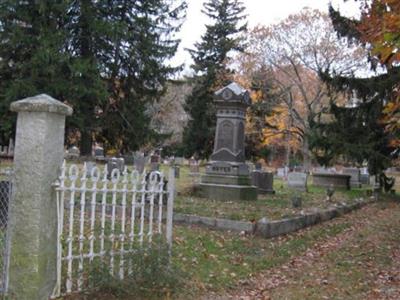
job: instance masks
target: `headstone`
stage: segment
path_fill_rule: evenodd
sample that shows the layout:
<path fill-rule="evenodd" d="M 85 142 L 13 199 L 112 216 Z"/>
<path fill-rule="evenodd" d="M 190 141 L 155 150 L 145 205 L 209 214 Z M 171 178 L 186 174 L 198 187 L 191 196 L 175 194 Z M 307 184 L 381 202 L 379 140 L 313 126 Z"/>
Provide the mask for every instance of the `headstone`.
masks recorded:
<path fill-rule="evenodd" d="M 151 163 L 159 163 L 160 161 L 160 156 L 158 155 L 151 155 L 150 160 Z"/>
<path fill-rule="evenodd" d="M 293 168 L 293 172 L 302 173 L 304 172 L 304 167 L 302 166 L 296 166 Z"/>
<path fill-rule="evenodd" d="M 350 181 L 350 186 L 353 187 L 359 188 L 361 187 L 360 176 L 360 170 L 357 168 L 343 168 L 342 173 L 346 175 L 350 175 L 351 176 Z"/>
<path fill-rule="evenodd" d="M 313 173 L 326 174 L 332 174 L 335 173 L 331 170 L 333 169 L 328 169 L 323 167 L 318 167 L 313 169 Z"/>
<path fill-rule="evenodd" d="M 291 198 L 291 200 L 293 208 L 298 208 L 302 207 L 302 197 L 298 195 L 293 195 Z"/>
<path fill-rule="evenodd" d="M 199 176 L 200 172 L 200 169 L 199 162 L 195 160 L 190 160 L 189 163 L 189 175 L 192 176 Z"/>
<path fill-rule="evenodd" d="M 145 166 L 146 162 L 146 158 L 143 156 L 138 156 L 134 158 L 134 166 L 136 170 L 140 173 L 143 173 Z"/>
<path fill-rule="evenodd" d="M 79 149 L 75 146 L 73 146 L 69 149 L 68 150 L 68 158 L 79 158 L 80 154 L 80 153 Z"/>
<path fill-rule="evenodd" d="M 107 164 L 107 168 L 109 176 L 111 175 L 111 173 L 114 169 L 118 169 L 121 173 L 123 172 L 125 167 L 124 160 L 123 158 L 119 158 L 113 157 L 109 159 L 108 158 Z"/>
<path fill-rule="evenodd" d="M 277 177 L 282 178 L 286 177 L 285 176 L 285 169 L 283 168 L 277 168 Z"/>
<path fill-rule="evenodd" d="M 7 156 L 8 154 L 8 147 L 6 146 L 1 146 L 0 149 L 0 154 L 3 156 Z"/>
<path fill-rule="evenodd" d="M 276 193 L 273 189 L 273 173 L 260 171 L 261 170 L 256 170 L 251 173 L 252 185 L 256 186 L 257 188 L 259 193 Z"/>
<path fill-rule="evenodd" d="M 96 160 L 103 160 L 105 159 L 104 154 L 104 149 L 99 147 L 97 148 L 95 148 L 94 152 L 94 156 Z"/>
<path fill-rule="evenodd" d="M 96 163 L 91 161 L 87 161 L 89 162 L 86 162 L 86 168 L 87 176 L 90 176 L 93 169 L 94 168 L 96 167 Z"/>
<path fill-rule="evenodd" d="M 304 191 L 306 192 L 307 190 L 307 181 L 308 177 L 307 173 L 295 172 L 290 172 L 288 175 L 288 187 L 295 190 Z"/>
<path fill-rule="evenodd" d="M 180 178 L 180 167 L 179 165 L 175 165 L 174 168 L 175 179 L 176 178 Z"/>
<path fill-rule="evenodd" d="M 12 138 L 11 137 L 9 141 L 8 152 L 8 156 L 13 156 L 14 154 L 14 142 Z"/>
<path fill-rule="evenodd" d="M 251 172 L 255 170 L 255 164 L 251 162 L 246 162 L 246 163 L 249 167 L 249 171 Z"/>
<path fill-rule="evenodd" d="M 174 161 L 176 165 L 183 165 L 184 163 L 184 158 L 182 157 L 175 157 L 175 160 Z"/>
<path fill-rule="evenodd" d="M 350 180 L 351 176 L 349 175 L 344 174 L 326 173 L 317 173 L 313 172 L 312 176 L 313 180 L 313 185 L 316 186 L 328 188 L 328 187 L 339 188 L 343 188 L 350 189 Z"/>
<path fill-rule="evenodd" d="M 374 186 L 376 182 L 376 177 L 377 176 L 373 175 L 371 176 L 370 176 L 369 180 L 369 184 L 372 186 Z"/>
<path fill-rule="evenodd" d="M 360 183 L 366 185 L 370 185 L 370 175 L 368 174 L 360 174 Z"/>
<path fill-rule="evenodd" d="M 133 155 L 124 155 L 123 157 L 125 164 L 125 165 L 132 166 L 134 163 L 134 159 Z"/>
<path fill-rule="evenodd" d="M 159 171 L 160 167 L 160 166 L 159 162 L 151 162 L 150 165 L 150 171 Z"/>

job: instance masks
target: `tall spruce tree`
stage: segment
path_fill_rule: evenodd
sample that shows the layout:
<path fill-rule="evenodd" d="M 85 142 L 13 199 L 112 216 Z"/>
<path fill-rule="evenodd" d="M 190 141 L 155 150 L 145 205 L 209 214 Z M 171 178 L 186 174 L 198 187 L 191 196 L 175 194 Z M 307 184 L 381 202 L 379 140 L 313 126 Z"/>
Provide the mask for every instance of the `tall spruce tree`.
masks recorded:
<path fill-rule="evenodd" d="M 68 79 L 70 75 L 69 64 L 69 56 L 64 50 L 67 33 L 65 29 L 66 21 L 66 12 L 68 5 L 67 1 L 11 1 L 0 1 L 0 133 L 0 144 L 6 143 L 13 134 L 15 126 L 15 115 L 9 112 L 9 106 L 11 102 L 30 96 L 42 93 L 46 93 L 61 100 L 65 100 L 69 89 Z"/>
<path fill-rule="evenodd" d="M 196 154 L 200 157 L 205 158 L 211 155 L 216 121 L 215 116 L 215 111 L 213 103 L 213 92 L 229 82 L 229 77 L 233 72 L 228 66 L 230 54 L 235 51 L 244 52 L 244 43 L 240 36 L 246 29 L 247 24 L 243 24 L 245 19 L 243 2 L 236 0 L 209 0 L 204 5 L 203 13 L 207 15 L 213 23 L 206 26 L 206 31 L 201 41 L 195 44 L 195 49 L 189 50 L 194 63 L 192 67 L 195 73 L 193 80 L 193 88 L 192 92 L 187 99 L 185 108 L 190 117 L 190 119 L 184 132 L 183 145 L 186 155 L 189 156 Z"/>
<path fill-rule="evenodd" d="M 146 105 L 162 94 L 168 76 L 178 69 L 166 66 L 165 61 L 173 56 L 180 41 L 172 37 L 180 27 L 186 5 L 185 1 L 155 0 L 139 0 L 135 1 L 121 0 L 107 1 L 79 0 L 44 1 L 0 1 L 0 94 L 1 134 L 5 140 L 12 133 L 15 117 L 7 113 L 10 102 L 39 93 L 47 93 L 56 98 L 69 103 L 74 109 L 74 116 L 68 119 L 67 127 L 81 133 L 81 153 L 88 156 L 91 152 L 93 137 L 104 142 L 107 146 L 120 150 L 136 149 L 146 141 L 151 132 L 147 125 Z"/>
<path fill-rule="evenodd" d="M 106 63 L 106 69 L 108 81 L 108 87 L 112 100 L 101 108 L 104 113 L 101 135 L 105 144 L 118 145 L 122 151 L 133 150 L 146 143 L 152 142 L 157 135 L 150 127 L 150 118 L 147 109 L 153 101 L 157 101 L 165 91 L 167 79 L 180 68 L 168 66 L 165 61 L 173 57 L 176 52 L 180 40 L 174 38 L 174 34 L 178 31 L 182 23 L 187 5 L 185 1 L 151 0 L 132 1 L 128 0 L 119 0 L 114 3 L 112 17 L 113 29 L 111 35 L 112 39 L 112 51 Z"/>
<path fill-rule="evenodd" d="M 386 131 L 382 122 L 383 116 L 383 109 L 400 79 L 400 67 L 392 67 L 387 69 L 384 74 L 364 78 L 332 76 L 326 71 L 321 72 L 321 78 L 336 92 L 342 92 L 350 98 L 356 98 L 358 103 L 351 107 L 342 107 L 332 104 L 331 112 L 335 120 L 329 124 L 313 123 L 312 146 L 320 162 L 328 165 L 335 157 L 342 156 L 347 159 L 360 164 L 366 160 L 371 174 L 380 175 L 390 164 L 395 150 L 390 144 L 392 133 Z M 361 35 L 358 29 L 359 21 L 346 18 L 330 6 L 330 16 L 335 29 L 339 36 L 347 38 L 351 44 L 357 43 L 361 46 L 366 46 L 361 40 Z M 376 69 L 377 59 L 370 53 L 371 68 Z"/>

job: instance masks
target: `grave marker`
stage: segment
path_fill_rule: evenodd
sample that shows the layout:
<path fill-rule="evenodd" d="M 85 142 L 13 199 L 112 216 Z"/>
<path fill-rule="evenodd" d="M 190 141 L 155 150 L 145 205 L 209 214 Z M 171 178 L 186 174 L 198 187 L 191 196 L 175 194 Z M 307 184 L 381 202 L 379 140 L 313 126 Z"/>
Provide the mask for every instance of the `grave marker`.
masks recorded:
<path fill-rule="evenodd" d="M 288 175 L 288 187 L 292 189 L 302 191 L 307 192 L 307 183 L 308 175 L 307 173 L 297 172 L 290 172 Z"/>

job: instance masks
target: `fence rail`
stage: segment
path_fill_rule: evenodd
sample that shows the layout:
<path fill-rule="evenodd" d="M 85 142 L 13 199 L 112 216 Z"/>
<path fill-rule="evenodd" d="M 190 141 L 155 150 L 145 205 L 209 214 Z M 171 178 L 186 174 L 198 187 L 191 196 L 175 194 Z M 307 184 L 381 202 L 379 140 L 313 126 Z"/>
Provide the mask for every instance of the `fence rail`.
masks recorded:
<path fill-rule="evenodd" d="M 61 171 L 61 175 L 55 185 L 57 200 L 58 223 L 57 264 L 57 284 L 53 293 L 53 297 L 80 291 L 87 288 L 89 267 L 96 259 L 107 264 L 110 274 L 121 279 L 133 272 L 130 259 L 138 249 L 149 246 L 156 240 L 165 239 L 168 245 L 172 246 L 172 219 L 174 188 L 174 175 L 172 169 L 167 180 L 162 172 L 155 171 L 148 173 L 125 169 L 121 173 L 117 168 L 109 171 L 106 166 L 102 169 L 94 167 L 89 170 L 86 162 L 81 169 L 76 165 L 68 166 L 64 161 Z"/>

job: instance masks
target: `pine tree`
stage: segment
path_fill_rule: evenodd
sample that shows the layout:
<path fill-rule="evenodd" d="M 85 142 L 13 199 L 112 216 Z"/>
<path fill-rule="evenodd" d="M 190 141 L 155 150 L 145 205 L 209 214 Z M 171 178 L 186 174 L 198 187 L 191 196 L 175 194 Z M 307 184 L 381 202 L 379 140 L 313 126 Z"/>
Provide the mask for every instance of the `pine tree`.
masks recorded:
<path fill-rule="evenodd" d="M 359 103 L 352 107 L 342 107 L 332 104 L 331 112 L 335 120 L 329 124 L 313 124 L 314 131 L 311 138 L 313 147 L 318 159 L 325 164 L 330 163 L 335 157 L 342 156 L 348 160 L 361 164 L 362 162 L 367 161 L 370 174 L 381 174 L 390 164 L 393 157 L 393 147 L 389 144 L 393 133 L 385 131 L 382 121 L 384 107 L 400 79 L 400 67 L 393 67 L 387 69 L 385 74 L 378 75 L 365 78 L 334 76 L 329 75 L 328 72 L 321 72 L 321 78 L 336 92 L 343 92 L 350 98 L 355 97 Z M 346 18 L 330 6 L 330 16 L 335 29 L 339 36 L 347 38 L 350 43 L 357 43 L 364 46 L 359 29 L 359 21 Z M 377 68 L 377 58 L 370 54 L 371 69 Z"/>
<path fill-rule="evenodd" d="M 108 43 L 109 32 L 108 26 L 112 27 L 112 23 L 107 20 L 105 16 L 109 13 L 109 9 L 102 9 L 102 1 L 82 0 L 73 0 L 69 8 L 67 28 L 69 33 L 66 42 L 67 50 L 70 56 L 71 82 L 71 90 L 69 94 L 69 102 L 73 105 L 74 111 L 73 117 L 68 120 L 69 127 L 78 129 L 81 135 L 80 142 L 80 147 L 81 155 L 91 155 L 93 139 L 93 133 L 98 125 L 98 118 L 96 118 L 96 108 L 108 101 L 108 95 L 106 82 L 103 77 L 105 69 L 105 61 L 107 52 L 110 51 Z"/>
<path fill-rule="evenodd" d="M 147 0 L 136 1 L 124 0 L 114 1 L 112 16 L 113 29 L 112 36 L 112 50 L 106 66 L 109 90 L 111 94 L 112 101 L 103 106 L 104 115 L 101 134 L 106 144 L 118 145 L 123 151 L 134 150 L 143 144 L 151 142 L 156 139 L 157 135 L 149 126 L 151 117 L 147 111 L 148 107 L 153 101 L 157 101 L 165 91 L 167 78 L 179 69 L 167 65 L 165 61 L 173 57 L 180 41 L 174 37 L 175 32 L 180 29 L 187 5 L 185 1 Z"/>
<path fill-rule="evenodd" d="M 0 7 L 0 113 L 5 116 L 1 119 L 1 133 L 4 139 L 12 133 L 15 117 L 7 114 L 10 101 L 40 93 L 46 93 L 73 106 L 75 114 L 68 119 L 67 128 L 81 134 L 81 155 L 91 155 L 93 137 L 118 150 L 136 149 L 149 139 L 152 133 L 148 126 L 149 118 L 146 114 L 147 105 L 162 94 L 168 76 L 178 69 L 166 66 L 165 61 L 173 56 L 180 41 L 173 38 L 173 34 L 179 29 L 186 5 L 185 1 L 153 0 L 130 1 L 126 0 L 101 1 L 85 0 L 58 0 L 56 1 L 1 1 Z"/>
<path fill-rule="evenodd" d="M 211 154 L 216 121 L 215 116 L 215 111 L 213 103 L 213 92 L 229 82 L 229 77 L 234 72 L 228 68 L 229 59 L 231 52 L 235 51 L 244 52 L 244 44 L 240 36 L 246 29 L 247 24 L 242 24 L 245 17 L 243 13 L 245 9 L 242 2 L 237 0 L 210 0 L 204 4 L 203 13 L 207 15 L 213 23 L 206 26 L 206 32 L 202 37 L 201 41 L 195 44 L 195 49 L 189 50 L 194 63 L 192 67 L 195 73 L 193 80 L 193 90 L 186 100 L 186 110 L 190 117 L 188 124 L 184 132 L 183 145 L 185 149 L 185 154 L 189 156 L 196 154 L 203 158 L 207 157 Z"/>
<path fill-rule="evenodd" d="M 70 73 L 68 65 L 69 57 L 64 48 L 67 33 L 65 29 L 67 1 L 0 1 L 0 130 L 0 142 L 7 143 L 15 129 L 15 114 L 10 113 L 9 106 L 11 102 L 27 97 L 42 93 L 46 93 L 60 100 L 65 100 L 65 95 L 69 89 L 68 80 Z"/>

